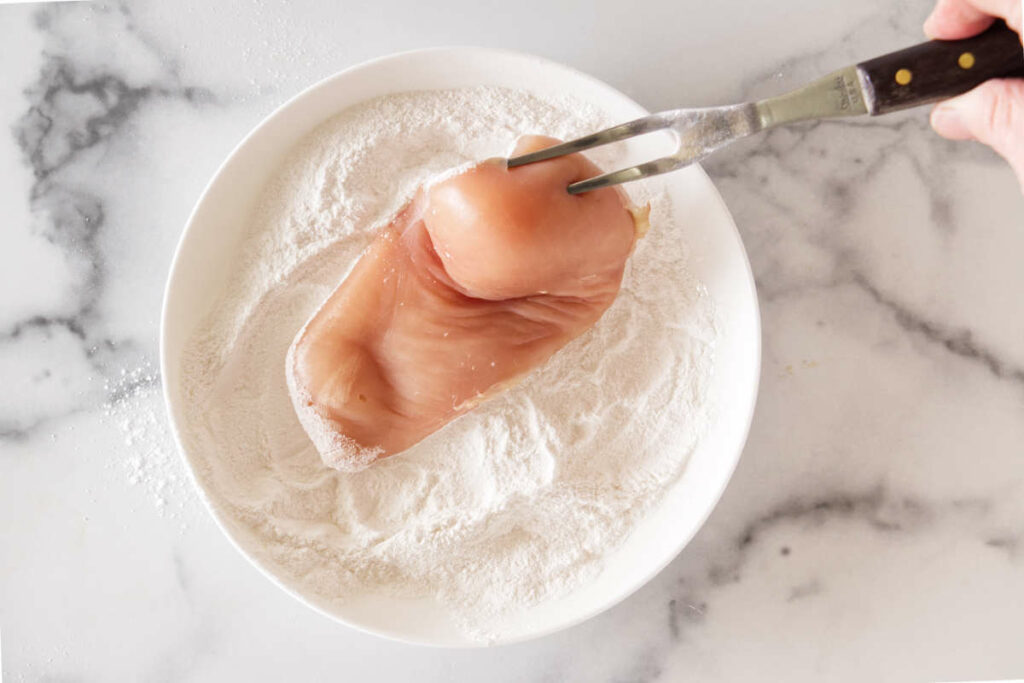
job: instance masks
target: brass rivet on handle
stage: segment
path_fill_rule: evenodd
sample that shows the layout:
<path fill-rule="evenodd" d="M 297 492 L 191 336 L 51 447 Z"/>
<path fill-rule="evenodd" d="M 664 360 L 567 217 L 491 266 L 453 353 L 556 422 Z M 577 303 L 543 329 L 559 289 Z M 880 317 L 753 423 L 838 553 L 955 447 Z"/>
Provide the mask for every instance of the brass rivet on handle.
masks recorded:
<path fill-rule="evenodd" d="M 961 68 L 966 70 L 972 68 L 975 63 L 975 56 L 970 52 L 964 52 L 959 56 L 958 60 L 958 64 Z"/>
<path fill-rule="evenodd" d="M 898 85 L 904 86 L 910 83 L 913 76 L 912 72 L 909 69 L 903 68 L 898 70 L 895 74 L 895 80 Z"/>

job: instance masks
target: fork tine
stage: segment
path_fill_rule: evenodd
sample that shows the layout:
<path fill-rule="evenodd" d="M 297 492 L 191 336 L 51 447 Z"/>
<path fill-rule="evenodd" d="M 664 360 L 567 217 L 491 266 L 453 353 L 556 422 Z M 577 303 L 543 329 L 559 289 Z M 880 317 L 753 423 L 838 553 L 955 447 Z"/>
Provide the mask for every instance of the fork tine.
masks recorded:
<path fill-rule="evenodd" d="M 507 160 L 507 166 L 511 168 L 546 160 L 582 151 L 650 132 L 663 129 L 671 125 L 671 121 L 662 115 L 655 114 L 612 127 L 574 140 L 561 143 L 545 149 L 511 158 Z"/>
<path fill-rule="evenodd" d="M 635 180 L 665 173 L 690 165 L 696 159 L 684 159 L 673 156 L 658 159 L 570 184 L 567 189 L 570 194 L 577 194 L 604 188 Z"/>

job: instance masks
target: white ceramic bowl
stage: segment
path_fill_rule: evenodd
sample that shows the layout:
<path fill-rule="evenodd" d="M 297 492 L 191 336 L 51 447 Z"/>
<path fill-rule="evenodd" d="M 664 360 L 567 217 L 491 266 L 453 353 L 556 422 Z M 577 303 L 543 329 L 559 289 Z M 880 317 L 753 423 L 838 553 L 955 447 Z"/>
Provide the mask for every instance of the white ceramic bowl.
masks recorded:
<path fill-rule="evenodd" d="M 394 92 L 487 85 L 523 89 L 545 98 L 569 93 L 607 113 L 611 119 L 624 121 L 647 114 L 643 108 L 610 86 L 573 69 L 528 55 L 483 48 L 438 48 L 394 55 L 352 67 L 309 88 L 276 110 L 242 141 L 213 177 L 192 213 L 177 248 L 165 294 L 161 334 L 161 364 L 165 394 L 174 435 L 191 468 L 193 456 L 180 444 L 186 398 L 182 392 L 182 352 L 188 340 L 223 290 L 245 219 L 255 197 L 290 147 L 325 119 L 364 100 Z M 570 627 L 615 605 L 652 578 L 680 552 L 703 523 L 723 492 L 741 453 L 752 416 L 759 376 L 760 336 L 758 308 L 753 279 L 738 232 L 716 189 L 697 166 L 669 175 L 666 184 L 677 216 L 685 217 L 676 228 L 692 248 L 692 266 L 713 298 L 721 325 L 708 399 L 713 402 L 714 422 L 681 475 L 661 503 L 610 558 L 599 577 L 562 598 L 538 605 L 504 626 L 501 644 L 523 640 Z M 368 632 L 403 641 L 442 646 L 479 646 L 460 633 L 445 610 L 432 600 L 401 600 L 362 595 L 339 610 L 315 604 L 285 585 L 240 544 L 201 489 L 202 496 L 219 524 L 238 549 L 274 582 L 295 597 L 339 621 Z M 664 133 L 627 142 L 631 159 L 643 160 L 662 155 L 673 143 Z"/>

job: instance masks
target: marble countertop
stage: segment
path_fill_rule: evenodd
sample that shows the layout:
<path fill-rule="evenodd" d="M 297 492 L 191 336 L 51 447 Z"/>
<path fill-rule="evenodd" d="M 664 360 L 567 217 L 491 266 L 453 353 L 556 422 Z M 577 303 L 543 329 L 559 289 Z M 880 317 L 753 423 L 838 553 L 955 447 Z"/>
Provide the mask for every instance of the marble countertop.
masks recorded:
<path fill-rule="evenodd" d="M 536 641 L 491 650 L 443 651 L 393 643 L 334 624 L 275 589 L 230 546 L 192 492 L 166 429 L 157 371 L 159 303 L 173 248 L 194 201 L 221 160 L 253 125 L 299 89 L 363 59 L 416 47 L 459 43 L 509 47 L 553 58 L 603 78 L 652 109 L 731 102 L 780 91 L 838 66 L 917 42 L 930 1 L 850 0 L 596 1 L 584 8 L 542 0 L 340 3 L 329 0 L 181 0 L 0 6 L 0 379 L 0 625 L 4 681 L 408 680 L 533 681 L 961 680 L 1024 677 L 1024 202 L 1012 173 L 987 148 L 943 141 L 931 132 L 923 109 L 881 118 L 800 125 L 737 144 L 705 164 L 740 226 L 757 279 L 765 333 L 761 392 L 747 449 L 725 496 L 697 538 L 660 576 L 621 605 L 573 629 Z"/>

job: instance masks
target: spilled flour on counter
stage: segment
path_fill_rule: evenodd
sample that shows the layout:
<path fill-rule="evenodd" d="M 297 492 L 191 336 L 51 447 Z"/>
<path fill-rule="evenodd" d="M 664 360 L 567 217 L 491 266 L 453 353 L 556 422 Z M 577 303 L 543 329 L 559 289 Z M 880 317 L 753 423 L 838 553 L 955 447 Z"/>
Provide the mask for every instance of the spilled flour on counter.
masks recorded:
<path fill-rule="evenodd" d="M 125 453 L 110 464 L 119 464 L 128 485 L 141 489 L 159 515 L 164 518 L 178 521 L 183 530 L 188 526 L 189 510 L 196 501 L 195 493 L 167 423 L 166 411 L 159 385 L 159 369 L 147 360 L 143 360 L 137 365 L 121 368 L 119 374 L 112 374 L 103 381 L 103 389 L 107 397 L 103 405 L 102 415 L 105 421 L 122 435 Z"/>
<path fill-rule="evenodd" d="M 297 331 L 346 274 L 379 225 L 386 223 L 423 183 L 453 167 L 507 153 L 520 133 L 540 133 L 568 138 L 608 125 L 596 112 L 575 101 L 547 102 L 522 92 L 493 88 L 404 93 L 373 100 L 345 111 L 318 127 L 289 153 L 252 214 L 226 290 L 188 347 L 183 383 L 191 408 L 182 432 L 200 482 L 235 539 L 283 583 L 326 611 L 338 610 L 349 599 L 375 593 L 399 597 L 428 596 L 445 605 L 465 634 L 484 640 L 501 636 L 502 626 L 532 604 L 560 596 L 592 577 L 680 474 L 709 421 L 704 392 L 712 369 L 715 334 L 713 303 L 687 269 L 687 250 L 664 195 L 643 196 L 640 188 L 629 188 L 635 202 L 652 202 L 651 229 L 633 254 L 618 298 L 599 323 L 514 388 L 460 418 L 405 453 L 379 461 L 364 471 L 345 473 L 326 468 L 294 415 L 285 382 L 285 354 Z M 591 155 L 604 168 L 617 167 L 614 148 Z"/>

